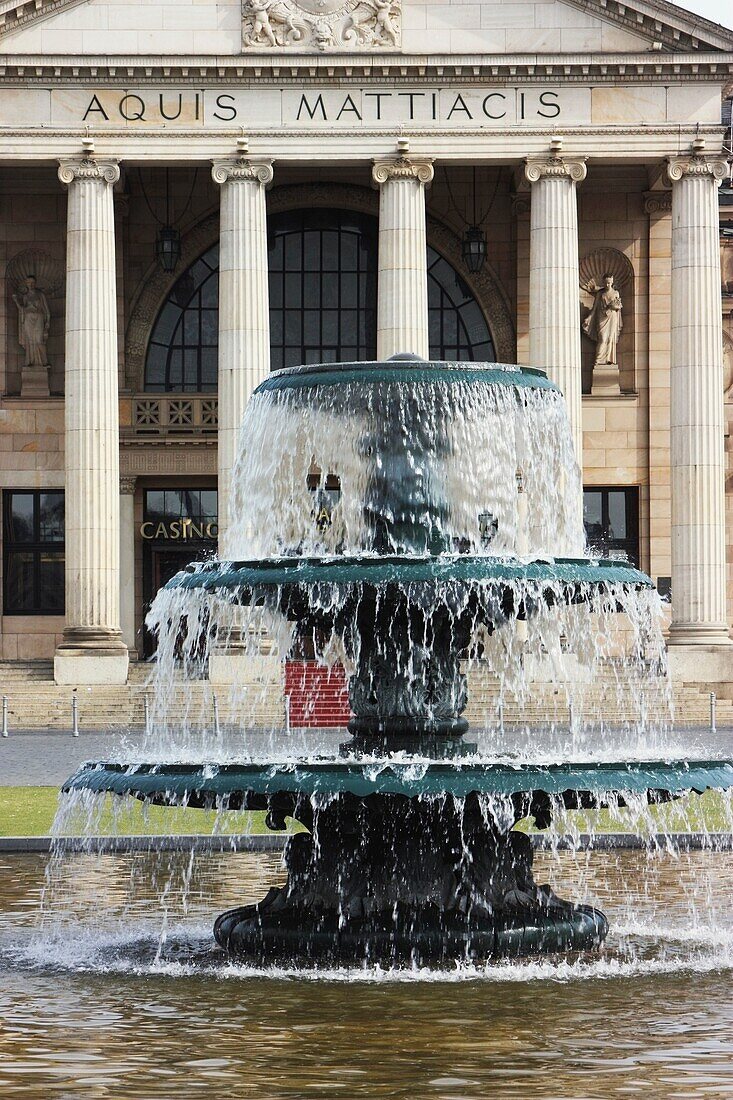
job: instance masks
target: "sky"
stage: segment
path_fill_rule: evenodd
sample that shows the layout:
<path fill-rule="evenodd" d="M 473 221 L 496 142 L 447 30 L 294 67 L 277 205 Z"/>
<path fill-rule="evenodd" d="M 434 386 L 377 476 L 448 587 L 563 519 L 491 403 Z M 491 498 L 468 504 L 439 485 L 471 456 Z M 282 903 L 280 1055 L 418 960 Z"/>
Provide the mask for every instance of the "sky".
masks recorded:
<path fill-rule="evenodd" d="M 733 28 L 733 0 L 682 0 L 680 6 L 716 22 Z"/>

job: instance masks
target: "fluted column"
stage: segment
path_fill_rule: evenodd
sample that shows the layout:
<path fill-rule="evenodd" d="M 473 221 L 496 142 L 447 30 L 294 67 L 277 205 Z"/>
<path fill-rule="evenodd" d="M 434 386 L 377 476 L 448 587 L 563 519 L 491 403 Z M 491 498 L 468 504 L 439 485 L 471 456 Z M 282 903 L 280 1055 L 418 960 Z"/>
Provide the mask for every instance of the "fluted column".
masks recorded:
<path fill-rule="evenodd" d="M 129 656 L 120 631 L 120 585 L 118 368 L 113 187 L 121 175 L 117 161 L 86 156 L 61 160 L 58 178 L 68 187 L 67 226 L 65 372 L 66 571 L 66 628 L 55 658 L 55 676 L 58 683 L 125 683 Z"/>
<path fill-rule="evenodd" d="M 121 477 L 119 495 L 120 519 L 120 623 L 123 640 L 131 654 L 136 657 L 135 606 L 135 502 L 136 477 Z"/>
<path fill-rule="evenodd" d="M 425 188 L 433 179 L 433 162 L 400 156 L 374 163 L 372 175 L 374 184 L 379 186 L 379 260 L 377 310 L 377 357 L 383 360 L 397 353 L 413 353 L 428 359 L 429 349 L 425 207 Z"/>
<path fill-rule="evenodd" d="M 241 156 L 215 160 L 212 170 L 213 181 L 220 185 L 219 343 L 218 382 L 218 497 L 219 551 L 221 558 L 237 553 L 229 540 L 230 526 L 229 505 L 232 475 L 236 457 L 240 425 L 248 399 L 256 386 L 268 375 L 270 367 L 269 307 L 265 189 L 274 176 L 271 161 L 254 161 Z"/>
<path fill-rule="evenodd" d="M 670 644 L 725 644 L 729 641 L 726 617 L 724 461 L 724 412 L 719 237 L 717 188 L 728 171 L 724 160 L 697 155 L 669 158 L 667 171 L 672 184 L 671 332 L 670 392 L 672 617 Z"/>
<path fill-rule="evenodd" d="M 544 369 L 564 394 L 572 429 L 578 463 L 582 466 L 582 380 L 578 281 L 579 277 L 577 201 L 576 186 L 586 178 L 585 160 L 551 155 L 542 159 L 527 159 L 524 173 L 531 186 L 529 301 L 529 365 Z"/>

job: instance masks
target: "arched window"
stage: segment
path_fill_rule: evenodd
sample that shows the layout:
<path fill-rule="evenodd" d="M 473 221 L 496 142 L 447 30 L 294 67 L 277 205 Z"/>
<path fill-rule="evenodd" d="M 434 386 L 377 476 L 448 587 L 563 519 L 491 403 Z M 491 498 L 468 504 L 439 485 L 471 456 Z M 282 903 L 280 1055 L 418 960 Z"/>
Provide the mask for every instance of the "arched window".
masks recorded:
<path fill-rule="evenodd" d="M 378 228 L 375 217 L 338 210 L 304 210 L 277 214 L 268 219 L 268 251 L 272 369 L 305 363 L 375 359 L 376 355 L 376 319 Z M 210 391 L 216 389 L 218 286 L 218 245 L 213 246 L 177 280 L 154 325 L 146 358 L 145 389 L 151 391 Z M 482 311 L 462 277 L 442 255 L 427 247 L 430 354 L 435 359 L 493 360 L 495 354 L 492 339 Z"/>

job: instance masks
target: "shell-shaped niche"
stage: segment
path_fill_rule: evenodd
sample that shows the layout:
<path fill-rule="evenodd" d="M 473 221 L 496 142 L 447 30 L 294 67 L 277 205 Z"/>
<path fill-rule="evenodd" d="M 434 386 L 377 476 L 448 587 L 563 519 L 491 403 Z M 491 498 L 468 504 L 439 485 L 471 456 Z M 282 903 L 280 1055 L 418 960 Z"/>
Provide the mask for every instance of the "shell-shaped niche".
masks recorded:
<path fill-rule="evenodd" d="M 592 294 L 603 285 L 604 277 L 608 274 L 613 275 L 615 288 L 619 290 L 633 278 L 633 267 L 628 258 L 621 252 L 612 248 L 601 248 L 590 253 L 581 260 L 579 267 L 579 278 L 580 286 L 587 292 Z"/>
<path fill-rule="evenodd" d="M 5 276 L 15 291 L 21 288 L 25 283 L 28 277 L 34 276 L 38 287 L 50 298 L 59 296 L 63 288 L 65 272 L 62 264 L 43 251 L 35 249 L 28 249 L 18 254 L 9 261 Z"/>

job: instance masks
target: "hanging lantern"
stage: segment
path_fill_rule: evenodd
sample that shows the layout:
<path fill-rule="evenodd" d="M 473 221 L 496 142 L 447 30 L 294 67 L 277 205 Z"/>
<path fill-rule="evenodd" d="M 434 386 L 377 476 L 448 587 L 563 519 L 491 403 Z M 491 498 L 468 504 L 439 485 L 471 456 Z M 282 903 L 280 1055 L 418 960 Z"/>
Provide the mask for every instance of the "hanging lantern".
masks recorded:
<path fill-rule="evenodd" d="M 476 274 L 482 270 L 486 256 L 487 246 L 485 233 L 479 226 L 473 225 L 465 230 L 462 240 L 462 256 L 467 268 L 471 273 Z"/>
<path fill-rule="evenodd" d="M 181 243 L 180 234 L 178 230 L 169 226 L 165 226 L 158 230 L 156 241 L 156 253 L 159 264 L 165 272 L 170 273 L 174 271 L 181 256 Z"/>

